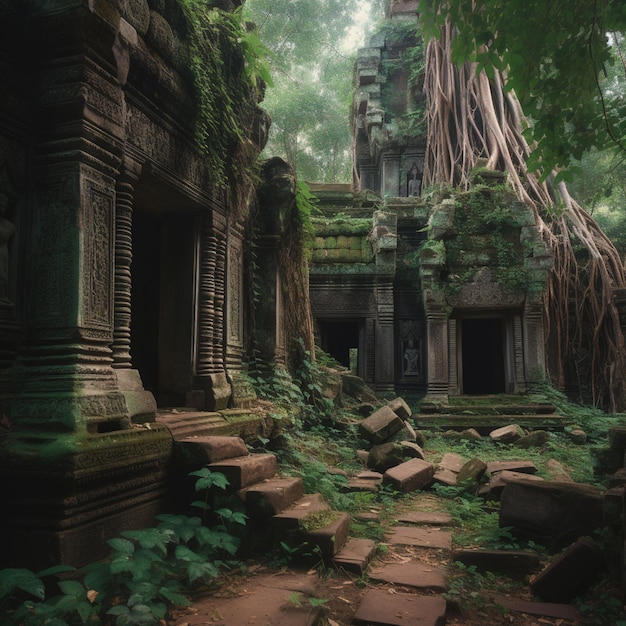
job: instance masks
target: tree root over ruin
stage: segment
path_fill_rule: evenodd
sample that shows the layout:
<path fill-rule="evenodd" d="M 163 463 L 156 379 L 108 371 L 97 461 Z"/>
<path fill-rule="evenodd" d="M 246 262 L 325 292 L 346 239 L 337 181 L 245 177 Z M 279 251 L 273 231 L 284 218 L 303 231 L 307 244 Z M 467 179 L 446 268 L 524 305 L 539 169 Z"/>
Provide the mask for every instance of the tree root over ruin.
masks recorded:
<path fill-rule="evenodd" d="M 475 64 L 456 65 L 451 62 L 450 47 L 453 36 L 452 26 L 443 27 L 440 39 L 432 39 L 427 46 L 425 89 L 427 96 L 428 138 L 423 185 L 430 186 L 443 183 L 467 189 L 471 171 L 480 159 L 485 159 L 487 168 L 506 172 L 509 183 L 519 198 L 533 208 L 537 227 L 550 249 L 554 262 L 544 297 L 544 322 L 548 359 L 547 368 L 553 384 L 562 390 L 575 375 L 585 400 L 608 411 L 624 410 L 626 406 L 626 363 L 624 339 L 614 295 L 615 289 L 626 288 L 626 272 L 618 251 L 596 222 L 570 195 L 565 184 L 542 181 L 525 166 L 531 150 L 522 133 L 526 121 L 515 93 L 504 89 L 505 78 L 496 70 L 491 81 L 484 72 L 477 73 Z"/>

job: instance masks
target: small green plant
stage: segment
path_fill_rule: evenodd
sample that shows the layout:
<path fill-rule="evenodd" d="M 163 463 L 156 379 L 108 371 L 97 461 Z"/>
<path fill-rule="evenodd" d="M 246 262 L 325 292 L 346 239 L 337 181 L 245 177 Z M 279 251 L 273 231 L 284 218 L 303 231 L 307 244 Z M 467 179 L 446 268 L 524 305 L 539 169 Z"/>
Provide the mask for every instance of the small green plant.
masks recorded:
<path fill-rule="evenodd" d="M 134 626 L 158 624 L 164 619 L 170 605 L 186 606 L 190 603 L 185 594 L 199 583 L 212 584 L 223 568 L 237 563 L 235 556 L 239 547 L 239 540 L 228 527 L 245 524 L 245 515 L 227 509 L 220 509 L 213 512 L 220 521 L 211 527 L 206 526 L 200 517 L 167 514 L 157 516 L 158 524 L 152 528 L 124 531 L 121 536 L 107 541 L 112 550 L 107 560 L 94 563 L 77 572 L 71 567 L 61 566 L 35 573 L 27 569 L 0 569 L 0 613 L 11 616 L 13 623 L 25 626 L 67 626 L 108 623 L 113 619 L 116 626 Z M 223 475 L 204 468 L 195 473 L 197 491 L 226 487 L 227 481 Z M 50 588 L 58 587 L 59 595 L 46 596 L 46 578 L 69 573 L 73 574 L 71 578 L 49 583 Z M 205 512 L 210 508 L 205 500 L 193 503 Z"/>

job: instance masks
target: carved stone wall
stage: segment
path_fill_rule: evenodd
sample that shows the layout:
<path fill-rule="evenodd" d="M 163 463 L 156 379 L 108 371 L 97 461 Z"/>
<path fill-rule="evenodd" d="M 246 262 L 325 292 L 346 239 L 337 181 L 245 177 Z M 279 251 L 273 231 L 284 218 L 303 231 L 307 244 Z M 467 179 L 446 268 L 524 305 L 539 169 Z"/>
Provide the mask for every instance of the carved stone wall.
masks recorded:
<path fill-rule="evenodd" d="M 0 0 L 0 276 L 0 402 L 4 418 L 0 438 L 0 478 L 6 486 L 0 523 L 0 564 L 41 568 L 54 563 L 82 565 L 107 551 L 105 540 L 125 529 L 147 525 L 164 505 L 166 471 L 172 447 L 172 434 L 157 418 L 156 398 L 175 398 L 201 409 L 227 407 L 232 393 L 225 365 L 241 369 L 244 339 L 236 305 L 241 292 L 240 270 L 241 228 L 235 230 L 228 268 L 230 206 L 216 190 L 212 174 L 196 143 L 193 123 L 197 106 L 189 65 L 186 25 L 177 2 L 57 0 Z M 137 308 L 138 280 L 148 300 Z"/>

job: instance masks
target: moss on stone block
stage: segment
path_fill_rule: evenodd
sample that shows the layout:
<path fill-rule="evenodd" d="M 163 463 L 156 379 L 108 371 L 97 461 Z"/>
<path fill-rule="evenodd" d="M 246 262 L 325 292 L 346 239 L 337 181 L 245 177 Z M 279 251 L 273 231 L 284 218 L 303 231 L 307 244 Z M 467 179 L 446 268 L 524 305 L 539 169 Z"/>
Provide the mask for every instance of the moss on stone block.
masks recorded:
<path fill-rule="evenodd" d="M 337 247 L 337 242 L 336 237 L 326 237 L 324 243 L 324 247 L 329 250 L 334 249 Z"/>

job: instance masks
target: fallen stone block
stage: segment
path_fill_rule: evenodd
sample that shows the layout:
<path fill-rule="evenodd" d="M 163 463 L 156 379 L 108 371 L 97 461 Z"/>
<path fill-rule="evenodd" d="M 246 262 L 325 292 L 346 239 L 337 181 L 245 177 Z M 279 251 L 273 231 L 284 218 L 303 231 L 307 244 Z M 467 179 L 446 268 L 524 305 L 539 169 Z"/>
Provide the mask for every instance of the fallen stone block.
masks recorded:
<path fill-rule="evenodd" d="M 618 487 L 624 487 L 626 484 L 626 468 L 620 468 L 609 477 L 609 488 Z"/>
<path fill-rule="evenodd" d="M 402 420 L 406 420 L 411 417 L 412 413 L 410 408 L 403 398 L 398 397 L 393 400 L 387 403 L 387 406 L 393 410 Z"/>
<path fill-rule="evenodd" d="M 496 429 L 490 432 L 489 435 L 492 441 L 502 443 L 512 443 L 525 435 L 525 433 L 521 426 L 515 424 L 512 424 Z"/>
<path fill-rule="evenodd" d="M 561 482 L 520 480 L 506 486 L 502 492 L 499 522 L 501 527 L 511 527 L 516 535 L 544 544 L 554 551 L 558 551 L 583 535 L 590 535 L 604 525 L 603 502 L 603 490 L 584 484 Z"/>
<path fill-rule="evenodd" d="M 487 471 L 492 475 L 498 472 L 507 470 L 512 471 L 533 474 L 537 472 L 537 468 L 533 462 L 529 460 L 514 460 L 512 461 L 496 461 L 487 463 Z"/>
<path fill-rule="evenodd" d="M 368 468 L 380 472 L 384 472 L 388 469 L 397 465 L 405 461 L 405 457 L 404 448 L 398 443 L 389 442 L 375 445 L 371 448 L 367 461 Z"/>
<path fill-rule="evenodd" d="M 433 482 L 439 484 L 446 486 L 457 486 L 457 473 L 447 469 L 438 469 L 433 476 Z"/>
<path fill-rule="evenodd" d="M 361 436 L 372 443 L 379 444 L 384 442 L 403 428 L 404 422 L 390 407 L 384 406 L 364 420 L 359 423 L 359 431 Z"/>
<path fill-rule="evenodd" d="M 474 441 L 482 439 L 482 437 L 476 429 L 472 428 L 461 430 L 460 434 L 460 438 L 465 440 Z"/>
<path fill-rule="evenodd" d="M 478 572 L 491 572 L 495 574 L 503 574 L 513 579 L 521 580 L 537 571 L 541 566 L 541 562 L 537 554 L 532 552 L 505 550 L 489 550 L 463 549 L 453 551 L 451 557 L 454 562 L 458 561 L 467 566 L 474 566 Z"/>
<path fill-rule="evenodd" d="M 605 566 L 604 556 L 600 547 L 590 537 L 582 537 L 558 556 L 539 574 L 531 581 L 530 586 L 533 592 L 542 599 L 551 602 L 565 602 L 578 595 L 582 592 L 591 584 L 595 577 Z"/>
<path fill-rule="evenodd" d="M 568 438 L 576 445 L 584 445 L 587 441 L 587 434 L 581 429 L 574 429 L 567 433 Z"/>
<path fill-rule="evenodd" d="M 543 478 L 530 474 L 505 470 L 493 475 L 489 483 L 490 495 L 496 498 L 499 498 L 504 488 L 509 484 L 522 480 L 528 480 L 543 481 Z"/>
<path fill-rule="evenodd" d="M 345 545 L 333 558 L 333 562 L 338 568 L 361 575 L 363 575 L 367 569 L 376 552 L 376 544 L 373 540 L 362 538 L 349 538 Z"/>
<path fill-rule="evenodd" d="M 481 481 L 487 469 L 487 465 L 480 459 L 475 457 L 463 465 L 457 475 L 457 484 L 461 485 L 465 484 L 470 491 L 475 491 L 478 485 Z"/>
<path fill-rule="evenodd" d="M 250 519 L 265 519 L 278 513 L 292 505 L 304 495 L 304 487 L 301 479 L 290 477 L 281 477 L 260 482 L 239 491 L 238 495 L 245 503 L 246 513 Z"/>
<path fill-rule="evenodd" d="M 540 447 L 546 444 L 549 439 L 549 432 L 541 430 L 536 430 L 514 441 L 513 445 L 520 448 L 527 449 L 535 447 Z"/>
<path fill-rule="evenodd" d="M 404 441 L 417 442 L 417 437 L 416 432 L 408 421 L 404 421 L 404 425 L 402 429 L 391 438 L 391 441 Z"/>
<path fill-rule="evenodd" d="M 438 465 L 439 469 L 445 469 L 454 472 L 458 473 L 466 462 L 464 458 L 460 455 L 455 453 L 445 453 L 442 458 Z"/>
<path fill-rule="evenodd" d="M 552 481 L 563 482 L 574 482 L 572 478 L 569 473 L 562 464 L 557 461 L 553 459 L 549 459 L 546 464 L 546 470 L 550 473 Z"/>
<path fill-rule="evenodd" d="M 402 493 L 406 493 L 422 489 L 432 484 L 434 469 L 433 465 L 421 459 L 412 459 L 389 469 L 384 473 L 383 484 L 388 485 Z"/>

